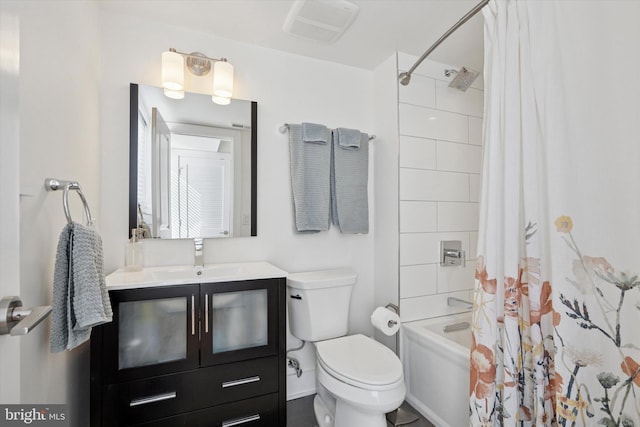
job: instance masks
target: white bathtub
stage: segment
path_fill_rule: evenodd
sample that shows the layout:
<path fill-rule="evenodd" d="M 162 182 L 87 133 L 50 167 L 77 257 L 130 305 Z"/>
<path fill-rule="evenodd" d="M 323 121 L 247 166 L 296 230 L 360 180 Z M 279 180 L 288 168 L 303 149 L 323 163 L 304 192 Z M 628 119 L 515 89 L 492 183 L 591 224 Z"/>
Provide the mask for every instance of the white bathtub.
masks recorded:
<path fill-rule="evenodd" d="M 460 314 L 404 323 L 401 329 L 401 353 L 407 390 L 406 400 L 425 417 L 438 427 L 460 427 L 469 425 L 469 355 L 471 344 L 470 327 L 452 332 L 444 332 L 443 327 L 471 321 L 471 312 Z"/>

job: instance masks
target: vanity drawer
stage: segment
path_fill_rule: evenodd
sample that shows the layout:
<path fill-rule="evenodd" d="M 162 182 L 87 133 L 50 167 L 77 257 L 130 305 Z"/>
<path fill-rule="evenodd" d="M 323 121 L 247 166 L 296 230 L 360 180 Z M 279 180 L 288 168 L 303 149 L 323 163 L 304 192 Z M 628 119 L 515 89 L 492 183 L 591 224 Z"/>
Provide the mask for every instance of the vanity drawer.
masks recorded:
<path fill-rule="evenodd" d="M 122 425 L 167 417 L 212 406 L 272 393 L 278 391 L 278 357 L 270 357 L 222 365 L 125 383 L 109 385 L 105 386 L 104 405 L 115 410 L 103 413 L 105 425 Z"/>
<path fill-rule="evenodd" d="M 240 427 L 272 427 L 286 424 L 284 419 L 279 422 L 278 405 L 278 393 L 267 395 L 191 412 L 177 416 L 139 424 L 135 424 L 135 427 L 229 427 L 233 426 Z"/>

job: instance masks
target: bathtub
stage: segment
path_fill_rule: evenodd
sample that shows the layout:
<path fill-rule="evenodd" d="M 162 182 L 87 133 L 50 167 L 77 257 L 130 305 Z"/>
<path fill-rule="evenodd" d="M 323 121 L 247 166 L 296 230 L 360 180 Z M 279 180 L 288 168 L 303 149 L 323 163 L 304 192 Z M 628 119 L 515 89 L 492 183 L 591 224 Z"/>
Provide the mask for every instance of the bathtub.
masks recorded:
<path fill-rule="evenodd" d="M 423 320 L 403 323 L 401 330 L 401 354 L 407 391 L 406 400 L 417 410 L 437 427 L 460 427 L 469 425 L 469 355 L 471 344 L 471 333 L 469 327 L 445 333 L 442 329 L 455 324 L 454 329 L 464 322 L 471 323 L 471 312 Z"/>

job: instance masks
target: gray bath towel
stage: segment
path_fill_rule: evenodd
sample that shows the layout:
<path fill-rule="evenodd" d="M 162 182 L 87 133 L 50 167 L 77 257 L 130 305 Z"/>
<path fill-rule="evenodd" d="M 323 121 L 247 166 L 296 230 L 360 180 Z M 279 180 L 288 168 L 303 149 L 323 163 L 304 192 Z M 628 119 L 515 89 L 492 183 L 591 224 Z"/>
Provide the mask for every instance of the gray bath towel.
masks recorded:
<path fill-rule="evenodd" d="M 330 221 L 330 180 L 331 144 L 306 143 L 302 140 L 302 125 L 289 125 L 290 151 L 290 167 L 296 227 L 297 231 L 321 231 L 329 229 Z"/>
<path fill-rule="evenodd" d="M 98 233 L 94 230 L 77 223 L 66 224 L 60 236 L 56 257 L 54 277 L 53 302 L 50 344 L 52 352 L 59 352 L 66 349 L 70 350 L 89 339 L 92 327 L 112 320 L 112 311 L 104 276 L 102 242 Z"/>
<path fill-rule="evenodd" d="M 318 124 L 312 123 L 302 123 L 302 139 L 304 142 L 308 142 L 324 144 L 330 142 L 331 136 L 331 132 L 326 126 Z"/>
<path fill-rule="evenodd" d="M 360 147 L 355 149 L 350 143 L 344 148 L 340 143 L 340 133 L 334 130 L 333 134 L 332 153 L 331 188 L 332 222 L 339 228 L 341 232 L 355 234 L 360 233 L 365 234 L 369 231 L 368 210 L 368 148 L 369 142 L 367 134 L 359 133 Z"/>

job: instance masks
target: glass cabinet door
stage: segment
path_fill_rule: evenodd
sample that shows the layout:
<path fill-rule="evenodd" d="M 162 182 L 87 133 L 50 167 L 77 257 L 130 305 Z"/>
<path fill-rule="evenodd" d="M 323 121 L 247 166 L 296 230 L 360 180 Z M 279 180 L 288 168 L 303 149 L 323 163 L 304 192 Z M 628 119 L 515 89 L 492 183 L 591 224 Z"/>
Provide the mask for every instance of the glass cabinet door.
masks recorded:
<path fill-rule="evenodd" d="M 197 285 L 187 285 L 148 289 L 141 289 L 112 292 L 111 297 L 114 314 L 114 320 L 110 325 L 104 339 L 112 342 L 107 347 L 118 354 L 111 354 L 106 360 L 111 365 L 109 370 L 124 380 L 171 371 L 198 367 L 198 321 L 199 289 Z"/>
<path fill-rule="evenodd" d="M 133 368 L 186 359 L 187 351 L 187 320 L 188 298 L 182 297 L 162 298 L 150 300 L 121 302 L 119 308 L 119 318 L 118 333 L 119 337 L 118 364 L 119 369 Z"/>
<path fill-rule="evenodd" d="M 277 287 L 273 281 L 267 280 L 211 284 L 201 285 L 201 306 L 203 310 L 203 329 L 201 348 L 201 358 L 204 364 L 214 364 L 276 354 L 276 309 Z"/>

